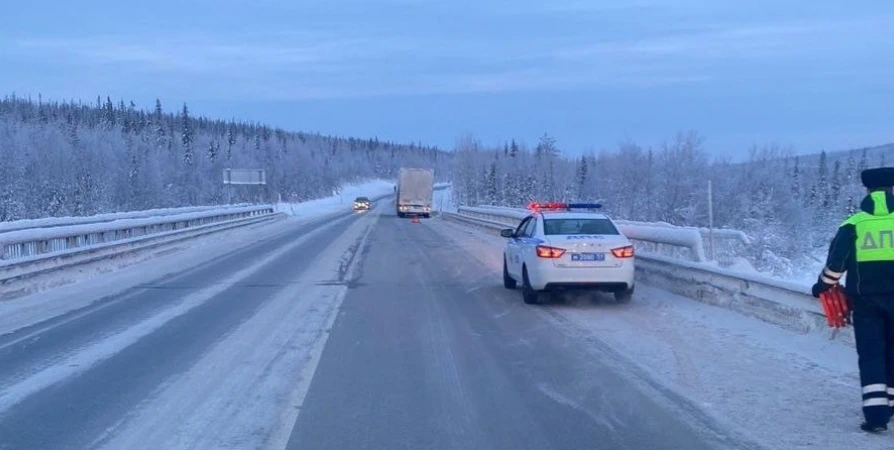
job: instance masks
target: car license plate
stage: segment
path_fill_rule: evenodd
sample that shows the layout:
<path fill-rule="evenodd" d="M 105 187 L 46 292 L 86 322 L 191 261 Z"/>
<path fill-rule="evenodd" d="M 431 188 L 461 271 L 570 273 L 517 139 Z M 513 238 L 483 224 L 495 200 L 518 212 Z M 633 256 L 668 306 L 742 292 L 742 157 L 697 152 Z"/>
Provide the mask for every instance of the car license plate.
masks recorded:
<path fill-rule="evenodd" d="M 604 253 L 575 253 L 571 255 L 573 261 L 579 262 L 596 261 L 604 261 L 605 255 Z"/>

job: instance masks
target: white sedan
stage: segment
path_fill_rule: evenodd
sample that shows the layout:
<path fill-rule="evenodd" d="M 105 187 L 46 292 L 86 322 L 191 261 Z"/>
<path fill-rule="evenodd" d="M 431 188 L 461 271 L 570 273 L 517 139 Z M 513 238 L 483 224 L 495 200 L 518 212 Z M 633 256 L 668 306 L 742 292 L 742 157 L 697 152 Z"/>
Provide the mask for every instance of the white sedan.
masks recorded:
<path fill-rule="evenodd" d="M 513 289 L 521 282 L 525 304 L 538 304 L 539 294 L 544 291 L 587 290 L 597 290 L 613 292 L 617 302 L 629 302 L 634 292 L 634 250 L 632 245 L 607 215 L 589 211 L 574 211 L 575 206 L 599 206 L 595 205 L 569 205 L 552 203 L 545 209 L 532 205 L 535 211 L 523 220 L 516 229 L 505 229 L 501 231 L 501 236 L 509 238 L 504 254 L 503 274 L 504 288 Z"/>

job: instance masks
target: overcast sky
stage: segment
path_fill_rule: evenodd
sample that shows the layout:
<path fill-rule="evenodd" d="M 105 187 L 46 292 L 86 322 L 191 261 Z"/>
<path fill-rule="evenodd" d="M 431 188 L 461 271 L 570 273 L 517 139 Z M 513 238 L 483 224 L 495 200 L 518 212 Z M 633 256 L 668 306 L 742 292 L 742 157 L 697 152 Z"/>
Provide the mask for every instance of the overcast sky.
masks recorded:
<path fill-rule="evenodd" d="M 100 93 L 150 107 L 158 96 L 168 110 L 189 103 L 191 111 L 215 117 L 263 121 L 289 129 L 452 146 L 459 134 L 471 132 L 487 144 L 515 138 L 531 143 L 548 131 L 567 153 L 613 147 L 626 138 L 651 146 L 679 130 L 694 129 L 702 133 L 711 152 L 739 155 L 752 143 L 776 142 L 793 145 L 800 153 L 894 142 L 894 1 L 676 0 L 517 0 L 504 2 L 461 0 L 281 0 L 23 1 L 4 1 L 0 30 L 0 91 L 58 99 L 93 99 Z"/>

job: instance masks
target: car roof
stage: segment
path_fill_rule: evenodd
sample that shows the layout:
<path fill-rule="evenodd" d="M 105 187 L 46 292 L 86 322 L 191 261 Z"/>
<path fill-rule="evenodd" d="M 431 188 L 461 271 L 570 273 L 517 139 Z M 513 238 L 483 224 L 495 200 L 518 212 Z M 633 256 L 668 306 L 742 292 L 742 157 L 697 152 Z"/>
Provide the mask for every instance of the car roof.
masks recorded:
<path fill-rule="evenodd" d="M 541 211 L 538 213 L 546 219 L 605 219 L 610 220 L 609 216 L 603 213 L 587 211 Z"/>

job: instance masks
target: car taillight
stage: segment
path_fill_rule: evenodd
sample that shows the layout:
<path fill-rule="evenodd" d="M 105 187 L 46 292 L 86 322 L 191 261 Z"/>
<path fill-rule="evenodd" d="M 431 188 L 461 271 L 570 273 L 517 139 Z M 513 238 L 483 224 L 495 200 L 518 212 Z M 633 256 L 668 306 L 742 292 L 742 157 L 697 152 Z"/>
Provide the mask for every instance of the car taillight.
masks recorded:
<path fill-rule="evenodd" d="M 616 248 L 611 250 L 612 254 L 617 258 L 630 258 L 634 256 L 634 246 L 626 246 L 624 247 Z"/>
<path fill-rule="evenodd" d="M 566 251 L 565 249 L 558 248 L 542 245 L 538 245 L 536 248 L 537 256 L 541 258 L 545 258 L 552 259 L 560 258 Z"/>

